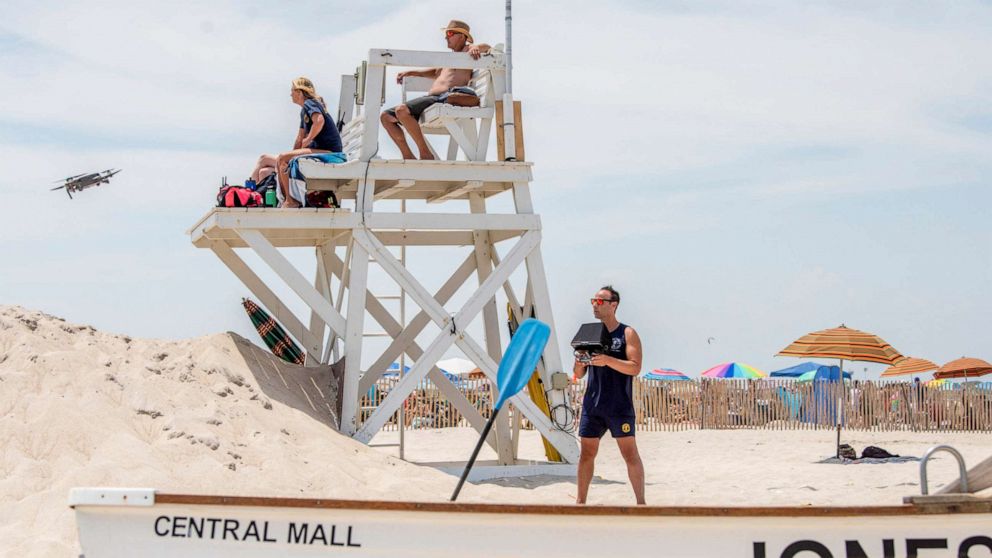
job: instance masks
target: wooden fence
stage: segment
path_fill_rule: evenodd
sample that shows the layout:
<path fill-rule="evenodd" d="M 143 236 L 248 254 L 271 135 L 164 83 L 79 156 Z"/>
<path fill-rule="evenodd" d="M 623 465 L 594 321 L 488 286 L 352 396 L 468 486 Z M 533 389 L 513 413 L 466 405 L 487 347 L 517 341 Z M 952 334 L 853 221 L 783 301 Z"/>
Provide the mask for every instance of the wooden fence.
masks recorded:
<path fill-rule="evenodd" d="M 916 386 L 908 382 L 881 382 L 863 381 L 839 383 L 821 382 L 799 383 L 793 380 L 768 379 L 752 380 L 658 381 L 635 378 L 634 397 L 638 429 L 642 431 L 676 431 L 696 429 L 761 429 L 784 430 L 834 428 L 839 420 L 845 429 L 880 431 L 955 431 L 992 432 L 992 390 L 971 385 L 961 388 Z M 468 426 L 467 422 L 430 381 L 424 380 L 405 402 L 403 417 L 406 429 L 423 429 Z M 457 387 L 487 419 L 492 411 L 492 389 L 487 379 L 458 381 Z M 383 379 L 376 383 L 361 403 L 361 420 L 366 419 L 396 383 L 397 379 Z M 577 423 L 586 383 L 580 382 L 569 386 Z M 383 430 L 397 430 L 398 413 L 389 420 Z M 524 420 L 523 428 L 531 427 Z"/>

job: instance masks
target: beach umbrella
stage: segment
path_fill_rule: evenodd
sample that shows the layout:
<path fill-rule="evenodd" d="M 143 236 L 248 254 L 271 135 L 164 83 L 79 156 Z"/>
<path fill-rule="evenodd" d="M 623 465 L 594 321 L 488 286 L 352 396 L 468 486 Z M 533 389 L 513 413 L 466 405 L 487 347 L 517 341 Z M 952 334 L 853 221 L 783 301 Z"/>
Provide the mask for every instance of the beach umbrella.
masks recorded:
<path fill-rule="evenodd" d="M 883 377 L 890 377 L 904 375 L 909 375 L 932 371 L 939 369 L 938 365 L 926 359 L 913 357 L 907 357 L 886 369 L 881 375 Z"/>
<path fill-rule="evenodd" d="M 804 335 L 779 352 L 776 356 L 835 358 L 840 359 L 840 368 L 843 368 L 844 360 L 853 361 L 872 362 L 893 365 L 904 357 L 889 344 L 876 335 L 847 327 L 843 324 L 839 327 L 815 332 Z"/>
<path fill-rule="evenodd" d="M 252 322 L 265 344 L 269 347 L 273 354 L 287 362 L 303 366 L 305 357 L 301 350 L 278 323 L 266 312 L 250 299 L 243 298 L 242 303 Z"/>
<path fill-rule="evenodd" d="M 960 378 L 979 377 L 987 374 L 992 373 L 992 365 L 982 359 L 962 357 L 962 358 L 951 361 L 940 367 L 934 375 L 935 379 Z"/>
<path fill-rule="evenodd" d="M 711 378 L 736 378 L 753 379 L 767 377 L 764 372 L 752 366 L 742 363 L 730 362 L 715 366 L 703 372 L 700 376 Z"/>
<path fill-rule="evenodd" d="M 449 358 L 451 359 L 440 360 L 436 363 L 437 367 L 448 373 L 455 375 L 465 375 L 477 369 L 475 362 L 462 358 Z"/>
<path fill-rule="evenodd" d="M 665 380 L 688 381 L 691 379 L 684 374 L 676 370 L 661 368 L 659 369 L 655 369 L 643 375 L 641 379 L 650 380 Z"/>
<path fill-rule="evenodd" d="M 499 365 L 497 373 L 497 387 L 500 393 L 494 403 L 491 416 L 486 424 L 452 495 L 450 500 L 455 501 L 504 403 L 521 391 L 530 379 L 539 361 L 550 336 L 550 326 L 532 318 L 524 321 L 516 330 Z"/>

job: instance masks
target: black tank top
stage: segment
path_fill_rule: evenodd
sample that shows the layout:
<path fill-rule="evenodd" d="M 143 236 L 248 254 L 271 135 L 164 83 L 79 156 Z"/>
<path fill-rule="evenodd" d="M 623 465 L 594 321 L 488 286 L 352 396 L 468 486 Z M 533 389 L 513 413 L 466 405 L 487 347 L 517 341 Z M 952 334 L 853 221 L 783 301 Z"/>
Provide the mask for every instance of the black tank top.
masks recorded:
<path fill-rule="evenodd" d="M 583 412 L 603 416 L 635 416 L 632 394 L 633 377 L 619 372 L 610 367 L 587 366 L 587 384 L 583 402 Z M 610 346 L 605 354 L 622 360 L 627 360 L 626 341 L 625 333 L 627 325 L 620 323 L 618 327 L 610 333 Z"/>

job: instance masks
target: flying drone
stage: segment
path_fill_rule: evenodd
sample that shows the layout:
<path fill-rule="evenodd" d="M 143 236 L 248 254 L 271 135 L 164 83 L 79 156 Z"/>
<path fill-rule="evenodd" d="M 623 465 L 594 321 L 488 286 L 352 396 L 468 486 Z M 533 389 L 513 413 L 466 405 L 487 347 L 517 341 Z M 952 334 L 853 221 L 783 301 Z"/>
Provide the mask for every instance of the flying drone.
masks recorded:
<path fill-rule="evenodd" d="M 84 174 L 70 177 L 55 183 L 64 182 L 63 184 L 50 190 L 53 191 L 64 188 L 70 199 L 72 198 L 71 192 L 80 192 L 86 189 L 104 184 L 109 184 L 110 178 L 119 173 L 121 169 L 109 169 L 101 172 Z"/>

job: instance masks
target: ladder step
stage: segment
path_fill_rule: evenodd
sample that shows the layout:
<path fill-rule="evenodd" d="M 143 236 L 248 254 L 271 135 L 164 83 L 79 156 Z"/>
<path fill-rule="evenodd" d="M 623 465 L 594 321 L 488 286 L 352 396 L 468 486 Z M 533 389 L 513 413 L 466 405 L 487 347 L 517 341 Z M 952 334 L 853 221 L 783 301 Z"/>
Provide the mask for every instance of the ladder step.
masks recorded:
<path fill-rule="evenodd" d="M 400 300 L 404 297 L 401 295 L 386 295 L 384 296 L 379 296 L 375 297 L 381 300 Z"/>
<path fill-rule="evenodd" d="M 385 332 L 370 332 L 366 333 L 363 333 L 363 337 L 392 337 L 391 335 Z"/>

